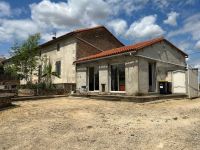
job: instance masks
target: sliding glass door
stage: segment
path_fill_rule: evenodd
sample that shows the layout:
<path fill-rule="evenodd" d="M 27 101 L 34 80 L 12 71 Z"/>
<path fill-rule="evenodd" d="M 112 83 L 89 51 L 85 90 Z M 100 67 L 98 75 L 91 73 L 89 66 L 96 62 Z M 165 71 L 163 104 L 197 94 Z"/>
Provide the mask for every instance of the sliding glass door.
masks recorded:
<path fill-rule="evenodd" d="M 111 65 L 111 91 L 125 91 L 125 64 L 117 64 L 115 65 Z"/>
<path fill-rule="evenodd" d="M 88 75 L 89 79 L 89 91 L 98 91 L 99 89 L 99 71 L 98 67 L 89 67 L 89 72 L 88 70 L 89 77 Z"/>

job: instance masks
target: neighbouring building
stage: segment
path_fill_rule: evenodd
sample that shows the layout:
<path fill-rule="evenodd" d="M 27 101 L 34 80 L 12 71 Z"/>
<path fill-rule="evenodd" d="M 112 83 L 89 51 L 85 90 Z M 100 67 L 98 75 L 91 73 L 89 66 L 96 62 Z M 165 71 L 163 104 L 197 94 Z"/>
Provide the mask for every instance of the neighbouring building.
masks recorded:
<path fill-rule="evenodd" d="M 172 93 L 187 93 L 187 76 L 186 69 L 187 71 L 186 59 L 188 56 L 187 54 L 175 46 L 167 40 L 161 37 L 147 41 L 142 42 L 132 45 L 127 46 L 123 46 L 119 48 L 115 48 L 82 58 L 75 61 L 76 67 L 76 77 L 77 89 L 81 92 L 105 94 L 117 94 L 134 95 L 154 93 L 159 93 L 159 81 L 167 81 L 172 83 Z M 195 79 L 198 77 L 195 75 Z M 197 83 L 199 82 L 195 80 Z"/>
<path fill-rule="evenodd" d="M 97 27 L 85 29 L 77 30 L 56 38 L 54 38 L 50 41 L 43 44 L 39 47 L 41 54 L 41 58 L 45 57 L 49 60 L 52 65 L 53 69 L 60 77 L 61 78 L 53 77 L 52 82 L 59 88 L 71 88 L 75 90 L 76 82 L 76 66 L 73 62 L 81 58 L 85 57 L 105 51 L 109 49 L 116 48 L 123 46 L 124 46 L 116 37 L 103 26 L 97 26 Z M 42 65 L 41 68 L 43 68 Z"/>
<path fill-rule="evenodd" d="M 20 84 L 20 80 L 18 78 L 6 73 L 5 73 L 4 69 L 4 65 L 7 64 L 8 64 L 9 59 L 4 58 L 0 58 L 0 89 L 1 91 L 0 92 L 4 92 L 2 90 L 16 90 L 18 85 Z"/>

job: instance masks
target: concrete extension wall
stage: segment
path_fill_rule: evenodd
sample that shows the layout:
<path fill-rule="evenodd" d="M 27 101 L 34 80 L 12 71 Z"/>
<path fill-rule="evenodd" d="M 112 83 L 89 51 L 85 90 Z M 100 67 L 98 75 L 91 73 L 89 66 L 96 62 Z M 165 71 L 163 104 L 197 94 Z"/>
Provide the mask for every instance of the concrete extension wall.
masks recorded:
<path fill-rule="evenodd" d="M 82 66 L 78 67 L 77 66 L 76 79 L 76 84 L 77 82 L 76 86 L 77 90 L 81 91 L 82 90 L 82 86 L 87 86 L 87 68 L 85 67 L 80 67 Z"/>
<path fill-rule="evenodd" d="M 87 76 L 85 79 L 85 77 L 87 74 L 87 67 L 95 66 L 99 66 L 99 91 L 101 94 L 102 90 L 102 84 L 105 84 L 105 93 L 110 92 L 110 68 L 109 66 L 113 64 L 117 64 L 124 63 L 125 65 L 125 83 L 126 95 L 133 95 L 138 92 L 138 59 L 132 56 L 117 56 L 119 57 L 115 57 L 108 59 L 103 59 L 98 61 L 85 63 L 79 64 L 77 66 L 77 89 L 80 89 L 82 85 L 83 86 L 87 85 L 88 88 L 87 81 Z"/>
<path fill-rule="evenodd" d="M 135 58 L 135 59 L 129 62 L 126 62 L 125 67 L 125 82 L 126 88 L 125 86 L 126 92 L 126 94 L 129 95 L 134 95 L 139 92 L 138 85 L 139 84 L 138 79 L 139 79 L 138 76 L 138 59 Z"/>
<path fill-rule="evenodd" d="M 103 65 L 103 64 L 99 66 L 99 88 L 101 93 L 102 91 L 102 84 L 105 84 L 105 91 L 106 93 L 109 92 L 109 68 L 108 64 Z"/>
<path fill-rule="evenodd" d="M 146 93 L 144 94 L 148 93 L 149 87 L 148 71 L 148 61 L 147 59 L 139 58 L 138 59 L 139 63 L 138 64 L 138 70 L 139 68 L 138 73 L 138 77 L 139 75 L 138 79 L 139 81 L 138 80 L 139 92 L 142 93 Z"/>
<path fill-rule="evenodd" d="M 56 61 L 61 61 L 61 74 L 60 78 L 54 77 L 52 78 L 54 84 L 65 83 L 76 83 L 76 76 L 75 78 L 76 73 L 75 66 L 73 63 L 76 59 L 76 40 L 68 38 L 68 39 L 63 40 L 58 42 L 60 45 L 60 51 L 57 51 L 57 43 L 48 46 L 44 49 L 43 47 L 41 54 L 41 57 L 44 57 L 46 54 L 47 58 L 49 58 L 52 65 L 52 68 L 54 72 L 55 70 L 55 65 Z"/>
<path fill-rule="evenodd" d="M 155 44 L 155 45 L 145 48 L 144 49 L 137 52 L 136 56 L 142 56 L 140 57 L 139 58 L 139 92 L 144 93 L 148 93 L 149 87 L 148 67 L 148 63 L 151 62 L 156 62 L 156 91 L 154 92 L 158 92 L 158 81 L 166 80 L 170 80 L 168 75 L 168 71 L 173 70 L 184 70 L 184 67 L 172 65 L 173 64 L 182 65 L 184 66 L 186 64 L 185 59 L 185 57 L 178 51 L 173 47 L 167 43 L 163 41 L 163 42 Z M 167 63 L 162 63 L 164 62 L 169 62 Z M 172 63 L 172 64 L 168 64 L 168 63 Z M 150 58 L 152 59 L 147 59 Z"/>
<path fill-rule="evenodd" d="M 172 63 L 180 65 L 186 65 L 185 58 L 182 54 L 181 52 L 180 52 L 176 49 L 170 45 L 163 41 L 163 42 L 152 45 L 154 46 L 147 47 L 142 50 L 138 51 L 137 55 L 140 55 L 148 57 L 159 60 Z"/>

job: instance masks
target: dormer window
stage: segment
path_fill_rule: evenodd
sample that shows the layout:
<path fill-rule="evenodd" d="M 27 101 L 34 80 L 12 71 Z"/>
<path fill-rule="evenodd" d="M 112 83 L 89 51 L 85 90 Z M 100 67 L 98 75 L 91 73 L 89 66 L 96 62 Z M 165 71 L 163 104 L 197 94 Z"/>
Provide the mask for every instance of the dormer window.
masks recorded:
<path fill-rule="evenodd" d="M 57 43 L 57 51 L 60 51 L 60 45 L 61 44 Z"/>

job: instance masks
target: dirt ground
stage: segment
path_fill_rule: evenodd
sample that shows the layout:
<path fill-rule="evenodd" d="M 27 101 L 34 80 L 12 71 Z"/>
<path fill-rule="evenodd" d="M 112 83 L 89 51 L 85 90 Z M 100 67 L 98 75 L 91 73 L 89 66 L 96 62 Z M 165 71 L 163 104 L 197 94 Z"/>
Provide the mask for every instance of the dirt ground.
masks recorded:
<path fill-rule="evenodd" d="M 16 107 L 0 111 L 0 150 L 8 149 L 13 150 L 17 149 L 22 150 L 32 149 L 37 150 L 53 149 L 74 150 L 143 150 L 155 150 L 159 149 L 170 150 L 200 150 L 200 99 L 190 100 L 173 100 L 162 102 L 154 102 L 141 104 L 129 102 L 118 102 L 69 97 L 70 98 L 61 98 L 32 101 L 15 102 Z"/>

